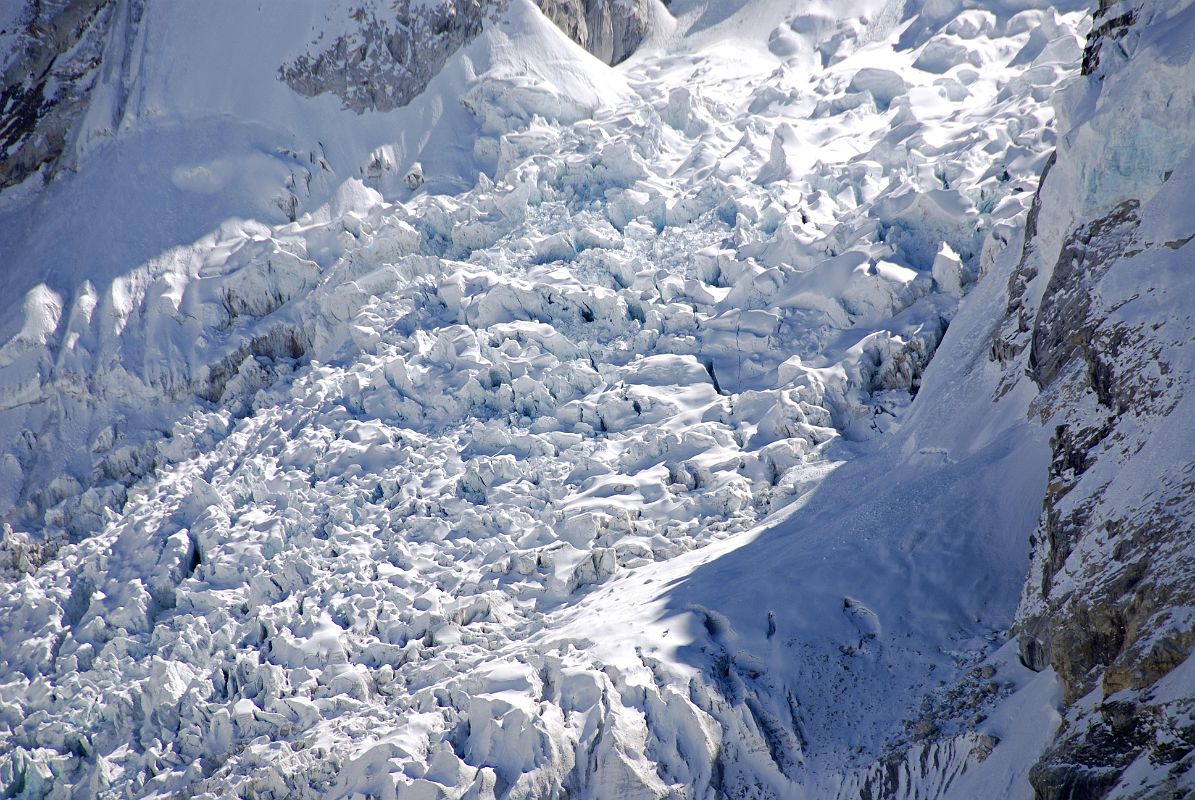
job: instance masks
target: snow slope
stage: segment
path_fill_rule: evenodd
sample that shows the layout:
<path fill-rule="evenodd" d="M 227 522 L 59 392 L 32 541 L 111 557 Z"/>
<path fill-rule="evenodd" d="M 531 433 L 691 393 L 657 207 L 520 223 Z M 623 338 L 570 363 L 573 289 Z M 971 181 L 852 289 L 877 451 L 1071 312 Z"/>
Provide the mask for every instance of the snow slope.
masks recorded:
<path fill-rule="evenodd" d="M 350 119 L 332 98 L 300 98 L 275 73 L 316 22 L 287 14 L 275 38 L 254 39 L 271 7 L 228 9 L 227 28 L 157 4 L 124 121 L 70 174 L 41 191 L 0 196 L 9 294 L 26 298 L 0 354 L 4 542 L 0 547 L 0 784 L 12 796 L 736 797 L 1031 796 L 1026 775 L 1059 724 L 1057 679 L 1022 667 L 1005 640 L 1021 590 L 1050 462 L 1049 434 L 1026 417 L 1036 390 L 988 358 L 1039 175 L 1055 142 L 1051 97 L 1078 72 L 1090 9 L 1083 3 L 854 2 L 810 4 L 673 2 L 649 44 L 615 71 L 588 55 L 524 0 L 515 0 L 404 109 Z M 312 188 L 289 222 L 275 199 L 307 174 Z M 233 54 L 220 63 L 204 57 L 217 42 Z M 404 179 L 417 161 L 425 181 L 412 189 Z"/>

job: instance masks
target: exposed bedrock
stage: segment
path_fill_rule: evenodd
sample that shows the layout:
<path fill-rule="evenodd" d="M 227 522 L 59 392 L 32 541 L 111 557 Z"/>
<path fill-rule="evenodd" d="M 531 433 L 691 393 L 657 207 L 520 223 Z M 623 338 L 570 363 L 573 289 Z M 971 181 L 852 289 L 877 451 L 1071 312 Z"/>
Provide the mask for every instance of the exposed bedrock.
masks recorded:
<path fill-rule="evenodd" d="M 75 123 L 86 108 L 91 87 L 95 84 L 112 20 L 122 13 L 139 15 L 139 2 L 124 3 L 128 8 L 118 9 L 115 0 L 70 0 L 47 3 L 28 0 L 15 16 L 17 27 L 0 33 L 0 170 L 0 189 L 17 184 L 44 166 L 53 164 L 63 154 Z"/>

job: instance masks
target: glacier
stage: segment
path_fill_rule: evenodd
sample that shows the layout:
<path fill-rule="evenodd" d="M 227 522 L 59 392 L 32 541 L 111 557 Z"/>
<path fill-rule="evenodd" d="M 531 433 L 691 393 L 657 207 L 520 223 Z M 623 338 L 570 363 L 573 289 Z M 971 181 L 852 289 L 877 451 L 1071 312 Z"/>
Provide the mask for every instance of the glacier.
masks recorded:
<path fill-rule="evenodd" d="M 4 797 L 667 798 L 1179 797 L 1193 790 L 1191 426 L 1185 413 L 1193 352 L 1186 262 L 1194 3 L 882 0 L 469 3 L 107 4 L 56 65 L 93 61 L 47 124 L 63 152 L 0 193 L 0 250 L 7 308 L 0 339 L 0 792 Z M 427 10 L 403 29 L 441 37 L 417 55 L 387 25 Z"/>

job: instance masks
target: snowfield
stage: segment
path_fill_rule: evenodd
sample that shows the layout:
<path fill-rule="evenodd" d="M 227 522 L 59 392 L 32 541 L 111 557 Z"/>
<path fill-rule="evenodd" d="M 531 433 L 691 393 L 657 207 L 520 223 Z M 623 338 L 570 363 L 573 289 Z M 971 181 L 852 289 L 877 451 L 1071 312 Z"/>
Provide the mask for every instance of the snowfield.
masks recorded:
<path fill-rule="evenodd" d="M 140 60 L 103 78 L 88 120 L 121 97 L 120 119 L 88 126 L 75 173 L 0 196 L 8 317 L 0 350 L 0 794 L 6 797 L 677 798 L 1032 797 L 1026 774 L 1059 725 L 1057 678 L 1022 667 L 1008 639 L 1046 486 L 1050 434 L 1027 418 L 1034 391 L 988 358 L 1040 174 L 1056 143 L 1052 97 L 1078 73 L 1092 8 L 1085 2 L 808 2 L 673 0 L 636 56 L 612 69 L 576 46 L 527 0 L 511 0 L 408 107 L 357 116 L 329 97 L 299 97 L 276 74 L 317 23 L 297 13 L 257 45 L 265 10 L 230 9 L 232 25 L 178 4 L 147 6 Z"/>

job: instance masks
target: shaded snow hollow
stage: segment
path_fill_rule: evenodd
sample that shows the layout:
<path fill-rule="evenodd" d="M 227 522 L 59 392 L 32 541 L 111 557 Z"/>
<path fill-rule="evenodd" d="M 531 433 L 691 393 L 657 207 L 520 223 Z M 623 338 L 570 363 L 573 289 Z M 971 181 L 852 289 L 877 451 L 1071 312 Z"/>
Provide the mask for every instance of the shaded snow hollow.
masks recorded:
<path fill-rule="evenodd" d="M 909 794 L 1026 796 L 1025 774 L 1057 723 L 1054 677 L 1027 673 L 1001 643 L 1017 602 L 1050 454 L 1043 433 L 1025 420 L 1029 389 L 1021 383 L 992 402 L 1001 374 L 986 356 L 1038 177 L 1054 142 L 1051 95 L 1077 72 L 1090 9 L 1082 3 L 819 2 L 672 3 L 641 52 L 613 70 L 572 43 L 526 0 L 516 1 L 456 56 L 408 108 L 347 120 L 334 101 L 293 95 L 273 71 L 309 20 L 264 41 L 180 6 L 150 6 L 165 45 L 147 42 L 134 78 L 138 106 L 81 157 L 79 173 L 6 198 L 0 212 L 14 261 L 4 280 L 24 303 L 0 352 L 0 512 L 7 519 L 0 557 L 0 792 L 19 797 L 853 797 L 902 785 Z M 302 181 L 304 205 L 277 204 Z M 231 54 L 212 64 L 205 41 Z"/>

